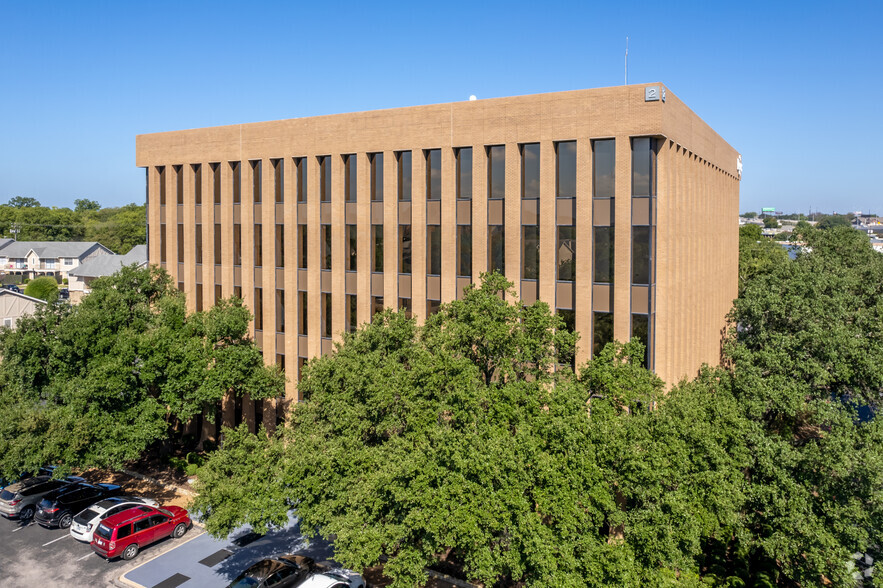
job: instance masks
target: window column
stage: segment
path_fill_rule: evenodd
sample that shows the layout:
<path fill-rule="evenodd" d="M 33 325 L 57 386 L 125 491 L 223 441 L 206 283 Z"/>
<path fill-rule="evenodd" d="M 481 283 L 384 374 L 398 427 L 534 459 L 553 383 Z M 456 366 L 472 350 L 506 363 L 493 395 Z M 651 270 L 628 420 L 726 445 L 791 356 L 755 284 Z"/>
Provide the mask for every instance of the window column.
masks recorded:
<path fill-rule="evenodd" d="M 644 366 L 653 369 L 653 334 L 654 330 L 653 297 L 655 281 L 655 220 L 656 198 L 656 140 L 648 137 L 632 138 L 631 204 L 631 336 L 640 339 L 646 347 L 644 359 Z"/>
<path fill-rule="evenodd" d="M 610 139 L 592 141 L 593 160 L 592 179 L 593 228 L 592 233 L 593 270 L 592 309 L 593 313 L 591 346 L 593 355 L 597 355 L 605 345 L 613 340 L 613 306 L 615 239 L 614 231 L 615 191 L 615 140 Z"/>

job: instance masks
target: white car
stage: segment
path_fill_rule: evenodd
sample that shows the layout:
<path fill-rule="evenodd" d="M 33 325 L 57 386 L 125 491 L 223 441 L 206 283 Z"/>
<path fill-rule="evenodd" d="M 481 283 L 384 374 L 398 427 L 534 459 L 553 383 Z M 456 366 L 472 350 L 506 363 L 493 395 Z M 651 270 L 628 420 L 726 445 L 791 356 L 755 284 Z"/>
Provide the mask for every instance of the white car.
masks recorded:
<path fill-rule="evenodd" d="M 365 588 L 365 580 L 358 574 L 342 569 L 333 569 L 319 573 L 315 573 L 298 586 L 298 588 Z"/>
<path fill-rule="evenodd" d="M 157 506 L 157 502 L 148 498 L 126 496 L 110 497 L 85 509 L 75 516 L 70 527 L 70 535 L 80 541 L 91 543 L 94 530 L 96 529 L 101 521 L 126 509 L 144 505 Z"/>

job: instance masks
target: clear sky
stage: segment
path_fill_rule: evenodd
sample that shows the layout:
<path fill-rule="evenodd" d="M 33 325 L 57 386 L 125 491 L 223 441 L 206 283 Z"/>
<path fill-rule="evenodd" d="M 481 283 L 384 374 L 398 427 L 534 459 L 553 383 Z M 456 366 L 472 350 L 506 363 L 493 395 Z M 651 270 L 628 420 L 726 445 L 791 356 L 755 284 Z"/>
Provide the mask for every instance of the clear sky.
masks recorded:
<path fill-rule="evenodd" d="M 744 156 L 741 211 L 773 206 L 785 211 L 869 211 L 883 214 L 880 176 L 883 169 L 883 2 L 677 2 L 608 1 L 604 2 L 414 2 L 389 4 L 369 2 L 19 2 L 0 0 L 0 203 L 16 195 L 35 197 L 45 205 L 72 206 L 75 198 L 97 199 L 104 207 L 144 201 L 144 171 L 135 167 L 135 134 L 463 100 L 472 94 L 485 98 L 607 86 L 622 84 L 625 37 L 629 36 L 629 83 L 663 82 Z"/>

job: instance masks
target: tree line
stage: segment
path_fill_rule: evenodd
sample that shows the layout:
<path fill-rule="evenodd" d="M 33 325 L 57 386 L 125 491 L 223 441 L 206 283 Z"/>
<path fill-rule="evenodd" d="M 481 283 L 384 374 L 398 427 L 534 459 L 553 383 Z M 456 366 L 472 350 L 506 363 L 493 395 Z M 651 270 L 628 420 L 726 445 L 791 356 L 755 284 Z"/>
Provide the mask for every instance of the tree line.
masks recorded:
<path fill-rule="evenodd" d="M 77 199 L 73 210 L 69 208 L 44 207 L 34 198 L 17 196 L 12 198 L 5 204 L 0 205 L 0 236 L 25 241 L 97 241 L 119 254 L 125 254 L 135 245 L 146 243 L 146 205 L 129 204 L 121 207 L 103 208 L 95 201 L 87 199 Z"/>
<path fill-rule="evenodd" d="M 883 259 L 858 232 L 844 228 L 818 229 L 800 226 L 805 247 L 792 261 L 780 246 L 747 233 L 740 246 L 740 293 L 731 313 L 721 366 L 710 366 L 668 390 L 654 374 L 640 367 L 643 349 L 638 341 L 611 344 L 575 373 L 565 366 L 576 341 L 544 303 L 521 306 L 501 276 L 491 275 L 419 326 L 401 313 L 386 312 L 345 339 L 333 354 L 310 361 L 298 388 L 306 399 L 294 408 L 288 426 L 272 435 L 233 431 L 203 469 L 194 506 L 213 533 L 222 535 L 244 522 L 262 530 L 284 523 L 294 508 L 305 531 L 334 541 L 336 559 L 358 569 L 386 560 L 384 571 L 398 587 L 424 584 L 426 565 L 453 566 L 483 586 L 852 585 L 851 554 L 872 550 L 883 533 L 883 428 L 869 415 L 880 408 L 883 379 Z"/>
<path fill-rule="evenodd" d="M 874 550 L 883 532 L 883 428 L 876 417 L 883 391 L 883 259 L 860 233 L 844 228 L 819 229 L 801 225 L 802 248 L 792 260 L 781 247 L 743 228 L 740 243 L 740 289 L 722 345 L 723 362 L 669 387 L 640 365 L 645 351 L 639 341 L 609 343 L 594 359 L 572 370 L 568 363 L 579 340 L 543 302 L 521 305 L 503 276 L 491 273 L 419 325 L 402 312 L 385 311 L 342 340 L 333 353 L 308 362 L 298 387 L 304 400 L 294 406 L 285 425 L 272 432 L 225 429 L 224 443 L 200 470 L 194 509 L 214 535 L 224 535 L 243 523 L 262 531 L 284 524 L 294 509 L 304 533 L 333 541 L 336 560 L 357 570 L 380 563 L 396 587 L 422 585 L 426 566 L 442 566 L 484 586 L 852 586 L 851 554 Z M 247 333 L 248 312 L 235 300 L 190 316 L 163 271 L 130 269 L 99 284 L 77 309 L 51 307 L 0 335 L 0 402 L 8 418 L 0 419 L 0 470 L 8 474 L 52 462 L 74 467 L 122 464 L 175 434 L 177 425 L 227 396 L 274 397 L 282 392 L 282 374 L 265 367 Z"/>

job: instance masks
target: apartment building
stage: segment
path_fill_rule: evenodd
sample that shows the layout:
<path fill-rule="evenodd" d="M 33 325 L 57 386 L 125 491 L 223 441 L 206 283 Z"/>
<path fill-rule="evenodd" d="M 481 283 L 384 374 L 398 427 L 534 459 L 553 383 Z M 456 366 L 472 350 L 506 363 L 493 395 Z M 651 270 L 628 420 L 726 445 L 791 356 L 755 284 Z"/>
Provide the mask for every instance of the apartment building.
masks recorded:
<path fill-rule="evenodd" d="M 740 155 L 662 84 L 638 85 L 452 103 L 141 135 L 137 139 L 137 164 L 147 170 L 149 260 L 166 268 L 184 292 L 193 311 L 208 308 L 220 297 L 239 295 L 255 314 L 253 333 L 268 363 L 279 363 L 289 377 L 288 399 L 297 399 L 296 380 L 304 360 L 331 351 L 333 342 L 384 307 L 404 308 L 420 321 L 489 269 L 504 272 L 523 301 L 543 300 L 581 334 L 577 362 L 584 362 L 607 341 L 638 336 L 648 344 L 646 364 L 670 384 L 696 373 L 702 363 L 717 364 L 726 314 L 737 292 Z M 274 418 L 273 406 L 247 404 L 227 412 L 228 419 Z"/>
<path fill-rule="evenodd" d="M 97 242 L 16 241 L 11 239 L 0 239 L 0 271 L 9 275 L 19 275 L 30 279 L 43 276 L 51 276 L 60 281 L 69 277 L 69 272 L 88 261 L 104 255 L 113 255 L 112 251 Z"/>

